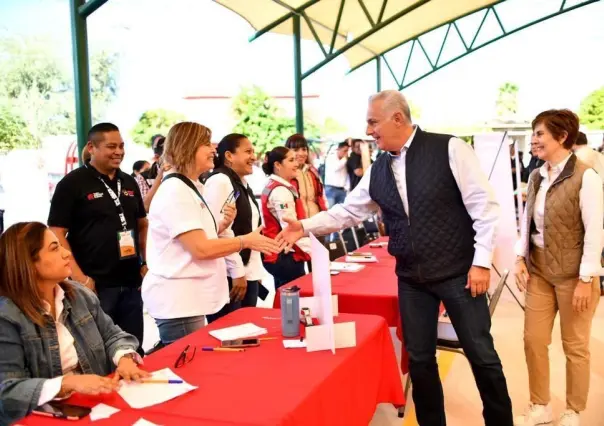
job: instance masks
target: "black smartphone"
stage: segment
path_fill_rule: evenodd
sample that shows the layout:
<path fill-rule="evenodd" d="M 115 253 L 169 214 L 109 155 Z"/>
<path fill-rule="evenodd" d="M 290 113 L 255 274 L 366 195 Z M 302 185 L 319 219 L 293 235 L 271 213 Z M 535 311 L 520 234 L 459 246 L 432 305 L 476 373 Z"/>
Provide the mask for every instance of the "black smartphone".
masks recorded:
<path fill-rule="evenodd" d="M 78 420 L 90 414 L 92 408 L 73 405 L 57 402 L 50 402 L 38 407 L 32 411 L 32 414 L 69 420 Z"/>
<path fill-rule="evenodd" d="M 252 347 L 259 346 L 259 338 L 249 338 L 247 339 L 241 339 L 222 341 L 221 343 L 221 347 L 228 348 L 237 348 Z"/>

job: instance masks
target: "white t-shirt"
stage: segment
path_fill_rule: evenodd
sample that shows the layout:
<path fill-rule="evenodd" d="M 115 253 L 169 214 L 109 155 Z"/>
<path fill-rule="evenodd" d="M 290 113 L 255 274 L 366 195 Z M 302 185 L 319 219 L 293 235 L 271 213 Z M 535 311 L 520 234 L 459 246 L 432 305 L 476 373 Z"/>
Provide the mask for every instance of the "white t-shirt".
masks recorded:
<path fill-rule="evenodd" d="M 208 239 L 217 239 L 215 223 L 212 214 L 195 192 L 179 179 L 171 178 L 162 183 L 152 201 L 148 217 L 149 221 L 146 258 L 149 270 L 143 281 L 142 290 L 142 297 L 149 314 L 155 319 L 170 319 L 206 315 L 218 312 L 230 300 L 226 275 L 226 265 L 223 258 L 208 260 L 196 260 L 178 240 L 177 236 L 186 232 L 199 229 L 204 230 Z M 204 187 L 199 181 L 193 182 L 202 195 Z"/>

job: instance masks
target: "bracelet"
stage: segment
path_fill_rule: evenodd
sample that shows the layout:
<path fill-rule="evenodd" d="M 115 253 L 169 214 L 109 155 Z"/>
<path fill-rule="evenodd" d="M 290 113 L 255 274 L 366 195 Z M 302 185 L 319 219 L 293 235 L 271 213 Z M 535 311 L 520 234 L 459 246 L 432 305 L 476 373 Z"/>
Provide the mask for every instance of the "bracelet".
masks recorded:
<path fill-rule="evenodd" d="M 517 264 L 521 262 L 525 263 L 525 258 L 523 257 L 517 257 L 516 261 L 514 262 Z"/>
<path fill-rule="evenodd" d="M 89 278 L 87 275 L 86 280 L 83 284 L 83 285 L 87 287 L 90 281 L 90 276 Z"/>
<path fill-rule="evenodd" d="M 240 243 L 240 247 L 238 251 L 239 252 L 241 252 L 242 251 L 244 247 L 243 246 L 243 240 L 241 236 L 237 236 L 236 238 L 238 239 Z"/>

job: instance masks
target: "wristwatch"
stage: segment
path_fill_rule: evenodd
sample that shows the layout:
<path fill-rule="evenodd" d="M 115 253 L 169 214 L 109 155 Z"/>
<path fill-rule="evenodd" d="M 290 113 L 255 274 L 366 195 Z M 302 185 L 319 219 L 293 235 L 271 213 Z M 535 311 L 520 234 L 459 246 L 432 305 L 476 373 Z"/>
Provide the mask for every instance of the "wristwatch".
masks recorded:
<path fill-rule="evenodd" d="M 591 283 L 593 279 L 591 276 L 580 276 L 580 281 L 584 283 Z"/>

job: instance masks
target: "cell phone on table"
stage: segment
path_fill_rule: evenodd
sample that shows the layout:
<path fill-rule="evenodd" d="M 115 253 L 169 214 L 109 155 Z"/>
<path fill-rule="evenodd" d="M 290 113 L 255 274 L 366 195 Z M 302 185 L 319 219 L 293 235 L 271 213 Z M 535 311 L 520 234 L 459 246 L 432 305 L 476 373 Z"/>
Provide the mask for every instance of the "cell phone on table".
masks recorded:
<path fill-rule="evenodd" d="M 56 402 L 50 402 L 38 407 L 32 411 L 32 414 L 69 420 L 78 420 L 90 414 L 92 408 Z"/>
<path fill-rule="evenodd" d="M 221 341 L 221 347 L 228 348 L 239 348 L 252 347 L 259 346 L 260 343 L 258 338 L 250 338 L 246 339 L 240 339 Z"/>

